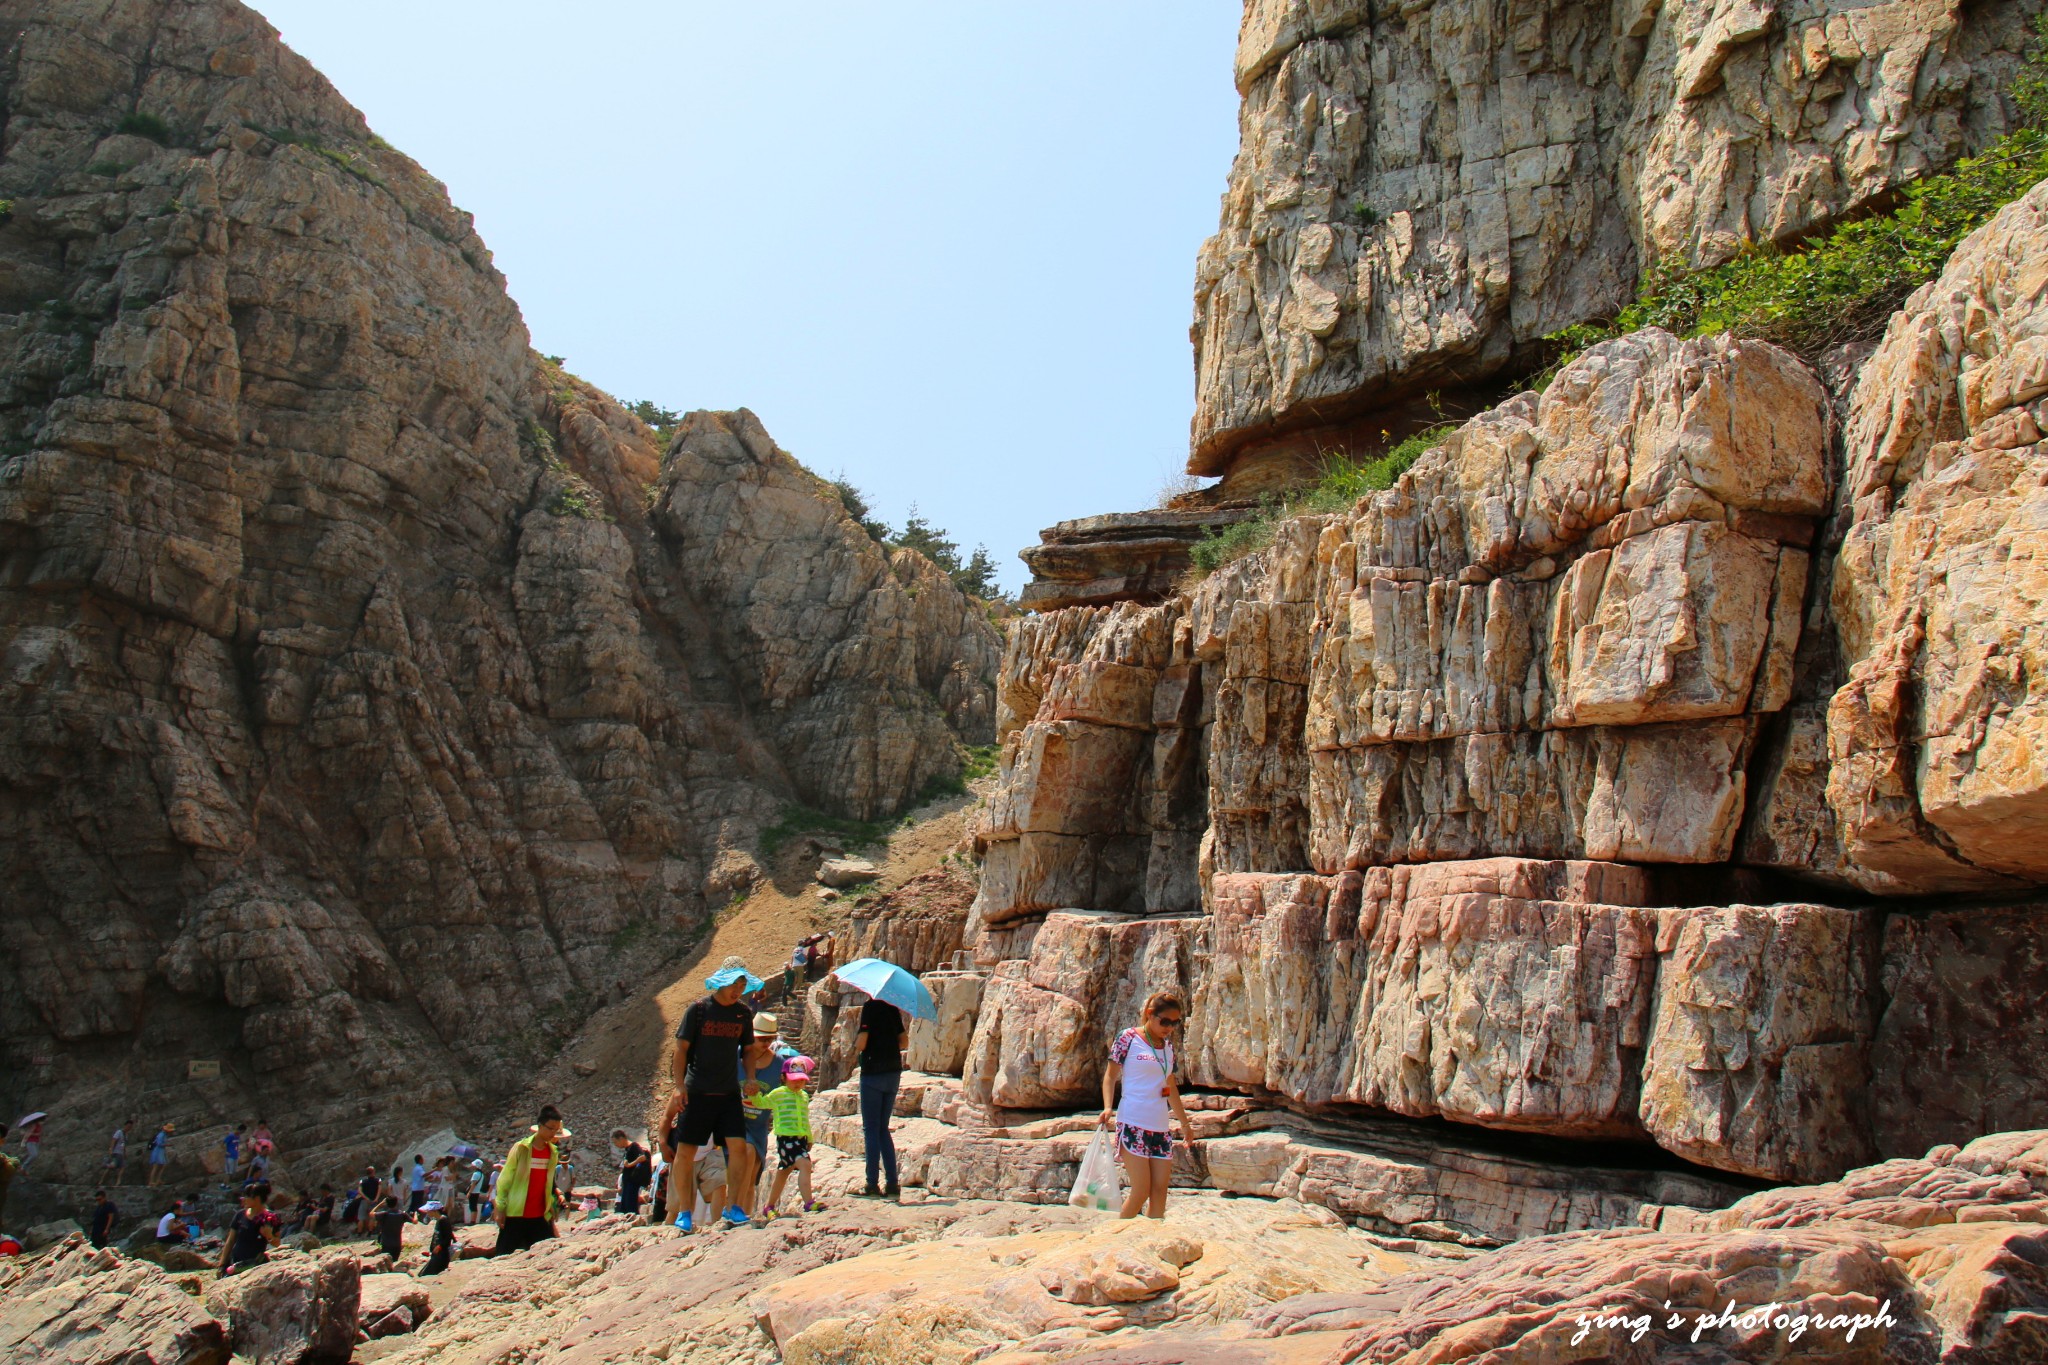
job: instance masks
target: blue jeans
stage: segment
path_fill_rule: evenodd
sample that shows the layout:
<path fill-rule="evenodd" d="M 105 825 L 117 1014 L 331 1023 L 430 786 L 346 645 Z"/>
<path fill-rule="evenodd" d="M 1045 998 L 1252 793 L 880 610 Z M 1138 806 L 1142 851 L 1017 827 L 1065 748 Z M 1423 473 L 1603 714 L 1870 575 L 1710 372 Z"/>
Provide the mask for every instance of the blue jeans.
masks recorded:
<path fill-rule="evenodd" d="M 878 1163 L 885 1170 L 887 1186 L 898 1185 L 897 1153 L 889 1127 L 901 1079 L 900 1072 L 873 1074 L 864 1071 L 861 1076 L 859 1090 L 866 1165 L 866 1182 L 869 1187 L 877 1186 Z"/>

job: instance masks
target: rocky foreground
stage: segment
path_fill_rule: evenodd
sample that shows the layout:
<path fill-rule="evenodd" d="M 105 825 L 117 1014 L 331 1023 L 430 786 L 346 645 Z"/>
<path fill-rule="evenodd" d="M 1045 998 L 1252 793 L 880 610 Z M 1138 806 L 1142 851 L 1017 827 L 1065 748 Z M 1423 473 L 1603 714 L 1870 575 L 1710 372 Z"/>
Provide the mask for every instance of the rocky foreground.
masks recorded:
<path fill-rule="evenodd" d="M 76 1239 L 0 1271 L 0 1358 L 51 1362 L 202 1365 L 235 1355 L 292 1365 L 338 1365 L 352 1358 L 402 1365 L 505 1365 L 542 1358 L 581 1362 L 666 1361 L 673 1365 L 1207 1365 L 1448 1365 L 1479 1361 L 1778 1362 L 2034 1365 L 2048 1356 L 2048 1131 L 2006 1133 L 1851 1172 L 1837 1183 L 1761 1191 L 1722 1211 L 1652 1209 L 1639 1226 L 1534 1237 L 1491 1252 L 1369 1235 L 1323 1208 L 1297 1201 L 1178 1191 L 1166 1221 L 1122 1221 L 1065 1207 L 914 1192 L 903 1205 L 847 1198 L 855 1163 L 821 1148 L 829 1210 L 760 1227 L 683 1236 L 608 1214 L 512 1260 L 459 1260 L 442 1281 L 416 1279 L 387 1262 L 348 1247 L 281 1253 L 271 1265 L 216 1284 L 211 1274 L 175 1274 Z"/>

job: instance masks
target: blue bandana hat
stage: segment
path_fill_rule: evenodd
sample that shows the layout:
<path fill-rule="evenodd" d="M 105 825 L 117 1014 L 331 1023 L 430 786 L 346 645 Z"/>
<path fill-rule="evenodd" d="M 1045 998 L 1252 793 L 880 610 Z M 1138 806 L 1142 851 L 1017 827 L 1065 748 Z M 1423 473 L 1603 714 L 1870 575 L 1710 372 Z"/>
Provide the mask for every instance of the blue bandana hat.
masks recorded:
<path fill-rule="evenodd" d="M 716 971 L 705 979 L 705 985 L 707 989 L 715 992 L 736 981 L 745 980 L 747 994 L 764 989 L 764 981 L 742 968 L 725 967 Z"/>

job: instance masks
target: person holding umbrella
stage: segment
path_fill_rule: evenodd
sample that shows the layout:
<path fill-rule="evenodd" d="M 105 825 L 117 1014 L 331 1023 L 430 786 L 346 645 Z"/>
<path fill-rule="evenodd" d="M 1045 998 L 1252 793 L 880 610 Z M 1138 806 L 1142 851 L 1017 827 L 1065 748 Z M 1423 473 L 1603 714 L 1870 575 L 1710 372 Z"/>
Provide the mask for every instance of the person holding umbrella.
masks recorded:
<path fill-rule="evenodd" d="M 855 1046 L 860 1068 L 860 1099 L 866 1166 L 865 1197 L 900 1198 L 897 1155 L 890 1127 L 908 1040 L 906 1012 L 918 1018 L 936 1019 L 936 1010 L 929 992 L 917 978 L 897 965 L 868 957 L 850 963 L 833 974 L 838 981 L 870 997 L 862 1009 Z M 878 1174 L 887 1181 L 878 1187 Z"/>
<path fill-rule="evenodd" d="M 48 1117 L 46 1111 L 35 1111 L 19 1119 L 15 1126 L 22 1132 L 24 1151 L 20 1164 L 24 1168 L 38 1157 L 42 1138 L 44 1120 Z"/>

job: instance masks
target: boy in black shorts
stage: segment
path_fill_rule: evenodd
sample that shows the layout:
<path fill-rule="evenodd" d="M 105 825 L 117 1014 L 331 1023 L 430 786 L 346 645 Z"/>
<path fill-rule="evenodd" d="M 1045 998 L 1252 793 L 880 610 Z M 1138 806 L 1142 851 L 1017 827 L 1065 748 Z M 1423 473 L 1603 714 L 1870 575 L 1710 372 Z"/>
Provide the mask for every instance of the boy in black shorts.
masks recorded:
<path fill-rule="evenodd" d="M 763 983 L 736 958 L 730 958 L 704 982 L 711 994 L 689 1006 L 676 1033 L 674 1075 L 679 1093 L 664 1127 L 664 1141 L 672 1150 L 671 1204 L 677 1211 L 672 1225 L 682 1232 L 693 1231 L 692 1197 L 696 1146 L 709 1140 L 723 1143 L 730 1169 L 740 1169 L 745 1133 L 740 1054 L 752 1035 L 752 1011 L 741 1002 L 744 995 L 761 989 Z M 733 1191 L 735 1201 L 722 1215 L 728 1226 L 745 1226 L 751 1218 L 752 1189 Z"/>

